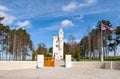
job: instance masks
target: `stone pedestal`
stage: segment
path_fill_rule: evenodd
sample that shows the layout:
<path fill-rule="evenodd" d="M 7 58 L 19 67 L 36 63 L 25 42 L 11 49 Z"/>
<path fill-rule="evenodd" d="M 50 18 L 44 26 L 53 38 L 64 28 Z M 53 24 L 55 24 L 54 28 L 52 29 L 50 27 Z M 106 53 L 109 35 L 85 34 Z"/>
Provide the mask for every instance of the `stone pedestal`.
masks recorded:
<path fill-rule="evenodd" d="M 38 55 L 37 58 L 37 67 L 39 68 L 44 67 L 44 55 Z"/>
<path fill-rule="evenodd" d="M 65 62 L 65 66 L 66 68 L 70 68 L 71 66 L 71 55 L 66 55 L 65 59 L 66 57 Z"/>

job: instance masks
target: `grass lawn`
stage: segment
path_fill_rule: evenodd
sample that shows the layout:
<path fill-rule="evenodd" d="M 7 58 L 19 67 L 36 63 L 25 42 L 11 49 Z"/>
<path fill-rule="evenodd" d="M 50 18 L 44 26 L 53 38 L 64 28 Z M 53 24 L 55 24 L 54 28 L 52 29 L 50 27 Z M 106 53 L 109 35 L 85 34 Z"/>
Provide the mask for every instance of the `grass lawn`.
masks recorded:
<path fill-rule="evenodd" d="M 109 58 L 105 58 L 104 61 L 120 61 L 120 57 L 115 57 L 117 58 L 111 57 L 107 57 Z M 102 61 L 100 59 L 96 58 L 95 59 L 89 58 L 81 58 L 80 61 Z M 73 58 L 72 62 L 73 61 L 77 61 L 76 58 Z"/>

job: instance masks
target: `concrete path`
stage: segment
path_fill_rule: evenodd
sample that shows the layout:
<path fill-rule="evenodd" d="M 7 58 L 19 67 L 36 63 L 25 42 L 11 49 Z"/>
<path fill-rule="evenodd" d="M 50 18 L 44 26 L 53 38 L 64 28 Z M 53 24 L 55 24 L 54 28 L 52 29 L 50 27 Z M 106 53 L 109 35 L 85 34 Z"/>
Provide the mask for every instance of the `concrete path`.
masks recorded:
<path fill-rule="evenodd" d="M 74 66 L 70 68 L 65 68 L 64 65 L 64 61 L 60 60 L 56 60 L 55 65 L 57 66 L 53 67 L 47 67 L 36 69 L 36 68 L 15 70 L 0 70 L 0 79 L 120 79 L 120 70 L 100 69 L 86 68 L 82 67 L 81 69 L 80 64 L 78 67 L 78 64 L 74 64 Z"/>
<path fill-rule="evenodd" d="M 120 79 L 120 70 L 115 70 L 99 69 L 82 69 L 71 67 L 73 68 L 57 67 L 44 67 L 46 68 L 37 69 L 33 69 L 17 70 L 1 70 L 0 73 L 0 79 Z"/>

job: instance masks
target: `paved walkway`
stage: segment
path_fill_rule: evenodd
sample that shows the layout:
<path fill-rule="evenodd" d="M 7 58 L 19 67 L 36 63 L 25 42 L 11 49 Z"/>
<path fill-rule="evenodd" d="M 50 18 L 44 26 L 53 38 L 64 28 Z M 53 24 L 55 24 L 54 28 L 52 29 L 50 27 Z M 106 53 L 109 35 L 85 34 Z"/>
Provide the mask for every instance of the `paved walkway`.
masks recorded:
<path fill-rule="evenodd" d="M 95 69 L 80 69 L 72 68 L 56 67 L 47 67 L 45 68 L 38 69 L 34 69 L 18 70 L 14 70 L 4 71 L 0 71 L 0 79 L 120 79 L 120 70 L 111 70 Z"/>
<path fill-rule="evenodd" d="M 54 67 L 47 67 L 36 69 L 33 68 L 33 69 L 16 70 L 0 70 L 0 79 L 120 79 L 120 70 L 116 70 L 100 69 L 87 69 L 83 68 L 81 69 L 80 67 L 76 67 L 66 68 L 62 66 L 64 66 L 64 62 L 61 60 L 56 60 L 56 66 Z"/>
<path fill-rule="evenodd" d="M 58 63 L 55 63 L 58 65 L 55 67 L 46 67 L 38 69 L 33 69 L 17 70 L 1 70 L 0 73 L 0 79 L 120 79 L 120 70 L 115 70 L 99 69 L 82 69 L 78 67 L 74 67 L 70 68 L 60 67 L 59 63 L 64 63 L 61 61 Z"/>

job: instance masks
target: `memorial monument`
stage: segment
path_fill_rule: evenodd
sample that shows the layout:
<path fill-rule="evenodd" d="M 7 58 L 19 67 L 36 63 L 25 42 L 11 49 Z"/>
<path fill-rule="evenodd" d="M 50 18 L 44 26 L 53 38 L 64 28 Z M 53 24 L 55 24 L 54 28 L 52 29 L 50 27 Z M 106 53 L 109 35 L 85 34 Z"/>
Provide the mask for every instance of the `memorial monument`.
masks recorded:
<path fill-rule="evenodd" d="M 54 57 L 55 55 L 55 59 L 63 59 L 63 55 L 64 47 L 63 49 L 64 45 L 64 39 L 63 41 L 64 36 L 64 33 L 62 29 L 63 28 L 60 28 L 59 33 L 59 35 L 57 36 L 53 36 L 53 52 L 52 56 Z"/>

